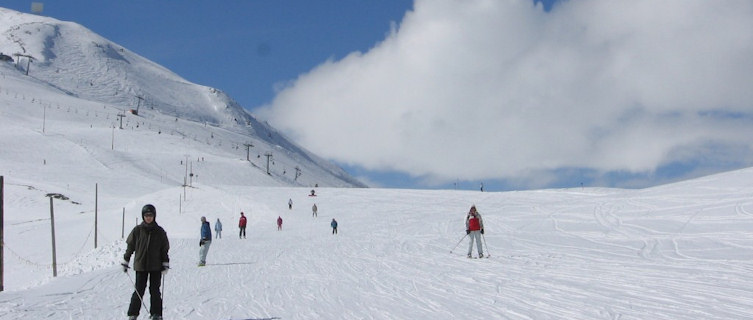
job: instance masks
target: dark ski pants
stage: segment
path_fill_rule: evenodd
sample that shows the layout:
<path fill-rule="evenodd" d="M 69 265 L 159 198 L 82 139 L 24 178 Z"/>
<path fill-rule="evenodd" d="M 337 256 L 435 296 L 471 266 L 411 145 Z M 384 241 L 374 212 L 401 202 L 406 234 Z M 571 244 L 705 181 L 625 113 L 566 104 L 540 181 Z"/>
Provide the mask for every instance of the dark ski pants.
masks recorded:
<path fill-rule="evenodd" d="M 150 314 L 162 316 L 162 300 L 160 291 L 161 275 L 161 271 L 137 271 L 136 274 L 135 283 L 136 289 L 132 295 L 127 315 L 130 316 L 138 316 L 139 314 L 142 303 L 139 297 L 145 299 L 144 293 L 145 293 L 147 282 L 149 279 L 150 305 Z"/>
<path fill-rule="evenodd" d="M 244 239 L 246 236 L 246 228 L 245 226 L 243 227 L 239 227 L 240 229 L 239 234 L 239 238 L 243 237 Z"/>

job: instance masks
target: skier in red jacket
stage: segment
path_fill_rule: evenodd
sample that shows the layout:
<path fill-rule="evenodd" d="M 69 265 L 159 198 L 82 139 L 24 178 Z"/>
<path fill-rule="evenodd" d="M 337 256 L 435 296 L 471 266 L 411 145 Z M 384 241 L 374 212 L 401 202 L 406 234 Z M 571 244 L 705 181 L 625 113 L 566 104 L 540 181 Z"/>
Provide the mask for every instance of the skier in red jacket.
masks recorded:
<path fill-rule="evenodd" d="M 474 238 L 477 245 L 477 249 L 479 256 L 479 258 L 483 258 L 483 250 L 481 240 L 481 236 L 484 232 L 483 220 L 482 220 L 481 216 L 477 211 L 475 205 L 472 205 L 468 214 L 466 218 L 466 233 L 470 236 L 470 240 L 468 252 L 468 258 L 472 258 L 472 253 Z"/>
<path fill-rule="evenodd" d="M 240 214 L 241 216 L 239 220 L 239 226 L 240 230 L 239 234 L 239 238 L 246 238 L 246 228 L 247 220 L 242 211 Z"/>

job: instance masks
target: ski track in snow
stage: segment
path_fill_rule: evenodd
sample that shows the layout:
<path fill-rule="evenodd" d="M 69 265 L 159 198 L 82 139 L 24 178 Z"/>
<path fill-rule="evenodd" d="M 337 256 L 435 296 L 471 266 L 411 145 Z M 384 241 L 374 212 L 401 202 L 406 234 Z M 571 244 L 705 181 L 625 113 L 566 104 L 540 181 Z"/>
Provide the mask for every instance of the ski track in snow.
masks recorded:
<path fill-rule="evenodd" d="M 651 192 L 631 191 L 614 194 L 549 192 L 482 193 L 369 189 L 321 189 L 319 197 L 290 196 L 308 191 L 300 188 L 249 188 L 223 192 L 228 195 L 220 200 L 204 198 L 194 191 L 195 202 L 188 201 L 185 215 L 191 230 L 171 230 L 171 216 L 157 216 L 171 237 L 171 270 L 164 280 L 164 314 L 171 319 L 237 319 L 250 318 L 311 319 L 437 319 L 484 318 L 507 319 L 749 319 L 753 314 L 751 236 L 741 232 L 752 225 L 748 212 L 751 202 L 744 202 L 750 191 L 728 200 L 711 197 L 699 199 L 692 195 L 651 196 Z M 56 279 L 24 291 L 11 291 L 0 294 L 0 319 L 123 319 L 132 284 L 112 261 L 109 266 Z M 489 259 L 466 259 L 467 238 L 450 254 L 449 250 L 464 235 L 464 215 L 470 203 L 476 203 L 485 220 Z M 198 267 L 198 237 L 182 236 L 199 233 L 198 217 L 205 214 L 212 223 L 211 202 L 222 203 L 223 238 L 212 242 L 206 267 Z M 250 206 L 248 239 L 237 238 L 237 212 Z M 101 260 L 123 255 L 123 242 L 117 239 Z M 340 223 L 340 234 L 332 236 L 329 222 L 334 216 Z M 273 222 L 279 214 L 285 219 L 282 231 L 277 231 Z M 316 201 L 320 216 L 311 218 L 310 207 Z M 287 198 L 294 198 L 294 210 L 287 210 Z M 677 202 L 662 207 L 663 197 Z"/>

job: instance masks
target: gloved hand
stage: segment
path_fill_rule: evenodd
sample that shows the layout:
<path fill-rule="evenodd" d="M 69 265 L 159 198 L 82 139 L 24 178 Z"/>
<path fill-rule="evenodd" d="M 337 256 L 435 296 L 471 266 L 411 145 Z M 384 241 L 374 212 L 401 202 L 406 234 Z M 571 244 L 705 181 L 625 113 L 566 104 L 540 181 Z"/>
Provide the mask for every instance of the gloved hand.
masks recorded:
<path fill-rule="evenodd" d="M 484 229 L 481 229 L 480 232 L 482 234 L 484 234 Z"/>
<path fill-rule="evenodd" d="M 122 262 L 121 260 L 121 264 L 120 262 L 123 272 L 127 272 L 129 268 L 128 263 L 127 261 L 123 260 Z"/>
<path fill-rule="evenodd" d="M 163 262 L 162 266 L 162 270 L 161 272 L 163 276 L 167 274 L 170 268 L 169 267 L 169 262 Z"/>
<path fill-rule="evenodd" d="M 469 234 L 470 232 L 470 231 L 468 228 L 466 231 L 467 236 Z"/>
<path fill-rule="evenodd" d="M 202 239 L 200 241 L 200 246 L 203 246 L 205 244 L 206 240 Z"/>

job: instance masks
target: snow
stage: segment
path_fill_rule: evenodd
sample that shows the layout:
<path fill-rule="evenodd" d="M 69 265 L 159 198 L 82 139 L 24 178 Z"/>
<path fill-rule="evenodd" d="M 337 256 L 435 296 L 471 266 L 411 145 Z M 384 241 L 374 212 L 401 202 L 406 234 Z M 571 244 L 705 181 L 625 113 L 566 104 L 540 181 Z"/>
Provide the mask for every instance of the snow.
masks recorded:
<path fill-rule="evenodd" d="M 179 213 L 176 188 L 145 194 L 133 203 L 157 203 L 157 222 L 165 228 L 171 240 L 171 270 L 164 280 L 164 315 L 174 319 L 229 319 L 278 317 L 282 319 L 455 319 L 472 318 L 523 319 L 749 319 L 753 314 L 752 278 L 753 220 L 753 173 L 750 169 L 646 190 L 569 189 L 495 193 L 455 191 L 319 188 L 316 197 L 307 197 L 309 189 L 281 187 L 200 186 L 190 189 Z M 124 317 L 132 285 L 116 264 L 124 252 L 119 206 L 100 202 L 100 248 L 92 249 L 92 214 L 83 214 L 56 200 L 56 223 L 59 269 L 58 278 L 51 279 L 49 221 L 41 193 L 10 182 L 6 187 L 6 247 L 14 251 L 6 256 L 7 291 L 0 294 L 0 319 L 112 319 Z M 470 204 L 476 204 L 485 219 L 488 259 L 466 259 L 467 239 L 453 249 L 464 234 L 464 216 Z M 200 218 L 203 214 L 213 224 L 219 217 L 224 225 L 223 237 L 212 242 L 206 267 L 197 267 Z M 238 239 L 237 219 L 241 210 L 249 216 L 248 239 Z M 126 234 L 139 214 L 136 207 L 126 211 Z M 333 217 L 339 221 L 339 234 L 332 235 L 328 224 Z M 276 231 L 276 216 L 284 218 L 283 231 Z M 313 202 L 319 207 L 318 217 L 310 216 Z M 287 208 L 287 199 L 293 198 L 293 210 Z"/>
<path fill-rule="evenodd" d="M 585 188 L 490 193 L 474 191 L 347 188 L 353 185 L 347 177 L 323 161 L 289 143 L 275 144 L 262 136 L 221 121 L 203 122 L 211 113 L 184 111 L 186 118 L 148 107 L 139 117 L 128 115 L 121 130 L 116 115 L 128 106 L 118 101 L 103 102 L 103 91 L 91 90 L 83 95 L 41 72 L 27 77 L 12 64 L 0 63 L 0 174 L 3 178 L 4 291 L 0 293 L 0 319 L 124 319 L 132 289 L 133 272 L 123 273 L 118 264 L 126 250 L 123 238 L 140 219 L 140 208 L 149 202 L 157 207 L 156 221 L 167 231 L 171 244 L 171 270 L 163 281 L 164 316 L 171 319 L 752 319 L 753 309 L 753 168 L 640 190 Z M 473 203 L 484 217 L 487 259 L 468 259 L 463 217 Z M 205 267 L 197 267 L 201 215 L 213 225 L 219 217 L 224 227 L 222 239 L 213 240 Z M 277 164 L 266 175 L 264 157 L 245 160 L 245 150 L 235 148 L 249 139 L 256 144 L 251 156 L 274 149 Z M 61 193 L 70 200 L 53 199 L 57 269 L 57 277 L 53 277 L 50 202 L 47 193 Z M 248 217 L 248 239 L 238 239 L 237 221 L 242 210 Z M 294 166 L 301 165 L 304 174 L 296 181 L 291 177 Z M 329 224 L 333 217 L 339 222 L 339 233 L 333 236 Z M 197 175 L 183 188 L 185 173 L 189 169 Z M 59 42 L 55 55 L 61 58 L 68 50 Z M 32 18 L 13 16 L 0 20 L 8 23 Z M 284 218 L 283 231 L 277 231 L 276 217 Z M 311 206 L 316 202 L 319 217 L 312 217 Z M 161 84 L 146 81 L 151 88 Z M 164 94 L 182 96 L 180 91 Z"/>

